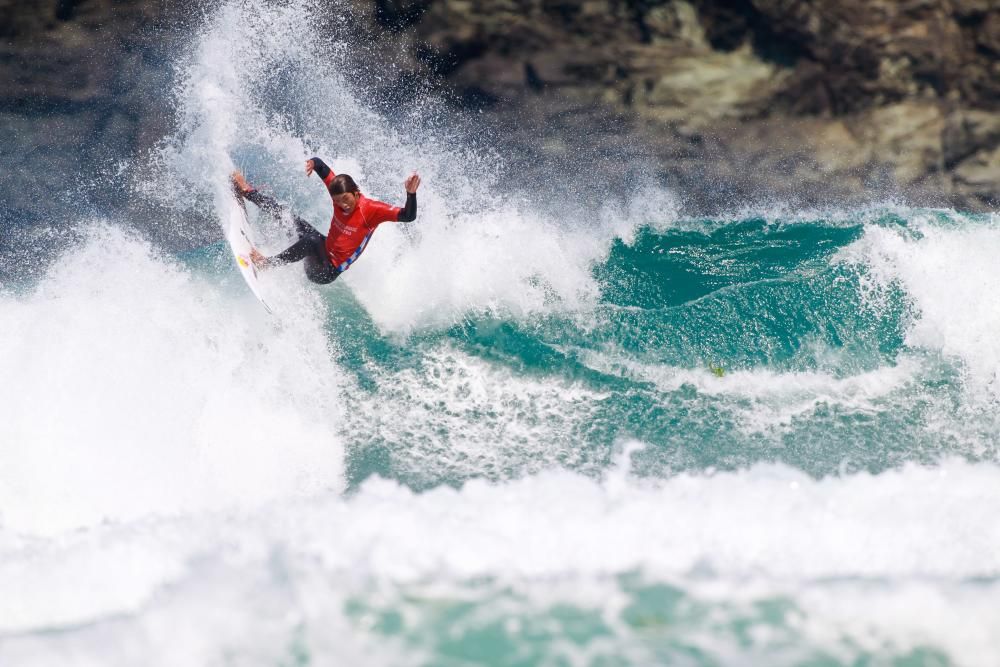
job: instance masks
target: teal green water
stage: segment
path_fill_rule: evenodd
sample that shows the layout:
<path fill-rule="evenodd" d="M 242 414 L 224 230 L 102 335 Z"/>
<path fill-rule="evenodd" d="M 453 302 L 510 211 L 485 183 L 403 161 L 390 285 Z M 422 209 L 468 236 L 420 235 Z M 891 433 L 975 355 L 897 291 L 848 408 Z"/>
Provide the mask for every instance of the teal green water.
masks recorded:
<path fill-rule="evenodd" d="M 382 607 L 365 597 L 352 600 L 346 605 L 347 615 L 358 625 L 432 655 L 424 664 L 446 667 L 482 664 L 528 667 L 532 665 L 623 667 L 631 665 L 688 665 L 704 667 L 727 664 L 774 664 L 825 667 L 890 665 L 894 667 L 939 667 L 954 664 L 945 653 L 931 646 L 864 648 L 846 636 L 820 649 L 800 632 L 809 617 L 791 595 L 770 595 L 744 601 L 707 600 L 675 586 L 646 581 L 631 573 L 609 583 L 621 597 L 622 607 L 610 616 L 601 604 L 541 603 L 509 587 L 483 587 L 482 592 L 450 599 L 415 590 Z"/>
<path fill-rule="evenodd" d="M 900 285 L 889 283 L 874 300 L 864 292 L 867 267 L 835 260 L 835 255 L 864 236 L 863 223 L 815 221 L 787 222 L 752 219 L 728 223 L 691 221 L 696 231 L 640 229 L 633 243 L 615 242 L 607 259 L 592 268 L 602 294 L 593 312 L 555 314 L 516 320 L 472 313 L 450 328 L 413 334 L 402 341 L 381 333 L 346 288 L 332 287 L 330 329 L 337 342 L 338 362 L 372 398 L 384 391 L 400 402 L 423 402 L 430 387 L 387 388 L 378 381 L 411 370 L 417 377 L 437 372 L 427 355 L 447 348 L 514 376 L 584 389 L 602 398 L 585 400 L 575 409 L 586 416 L 521 413 L 526 426 L 552 430 L 556 439 L 572 442 L 575 452 L 568 466 L 592 472 L 606 468 L 617 442 L 634 438 L 650 445 L 635 461 L 640 474 L 656 476 L 708 468 L 732 470 L 762 462 L 783 462 L 817 476 L 860 470 L 876 473 L 909 461 L 926 463 L 955 454 L 978 460 L 994 458 L 996 447 L 971 448 L 965 438 L 994 425 L 989 413 L 979 413 L 979 422 L 956 423 L 957 434 L 928 433 L 925 425 L 964 400 L 960 368 L 925 350 L 910 350 L 903 341 L 915 309 Z M 561 460 L 508 460 L 497 469 L 409 470 L 393 454 L 413 447 L 413 438 L 448 442 L 451 434 L 411 431 L 399 440 L 369 426 L 353 436 L 349 473 L 352 487 L 374 473 L 419 488 L 460 481 L 485 473 L 498 479 Z M 895 389 L 862 400 L 862 409 L 837 387 L 796 387 L 796 374 L 819 374 L 828 385 L 896 366 L 902 358 L 922 360 L 918 377 Z M 747 428 L 747 414 L 781 411 L 782 402 L 816 402 L 784 420 L 763 414 L 760 428 Z M 507 411 L 489 414 L 470 407 L 455 417 L 486 429 L 511 416 Z M 762 372 L 772 378 L 763 393 L 733 386 Z M 906 221 L 886 213 L 873 223 L 908 234 Z M 656 382 L 656 370 L 678 378 Z"/>
<path fill-rule="evenodd" d="M 420 442 L 445 450 L 455 434 L 418 427 L 402 435 L 369 420 L 352 435 L 349 478 L 352 488 L 374 473 L 420 489 L 484 475 L 498 480 L 556 463 L 594 474 L 608 467 L 616 444 L 631 438 L 649 445 L 634 461 L 639 474 L 662 477 L 689 470 L 734 470 L 765 462 L 782 462 L 817 476 L 864 470 L 875 474 L 907 462 L 929 463 L 955 454 L 974 460 L 994 460 L 998 449 L 989 431 L 995 426 L 991 405 L 969 404 L 961 361 L 905 345 L 906 331 L 920 312 L 900 282 L 889 280 L 872 295 L 869 266 L 839 258 L 838 253 L 862 241 L 866 227 L 883 228 L 907 238 L 921 238 L 898 213 L 866 214 L 842 220 L 689 220 L 665 230 L 642 227 L 629 244 L 616 239 L 606 258 L 591 269 L 600 289 L 600 301 L 588 313 L 563 312 L 517 319 L 472 311 L 451 327 L 414 333 L 404 339 L 382 332 L 343 284 L 328 288 L 329 328 L 338 364 L 362 389 L 356 410 L 365 415 L 364 398 L 414 404 L 434 400 L 432 385 L 393 386 L 398 375 L 431 376 L 440 372 L 435 355 L 445 349 L 515 377 L 580 389 L 592 395 L 562 414 L 540 414 L 526 406 L 515 419 L 572 445 L 573 456 L 546 455 L 537 460 L 515 458 L 482 468 L 458 465 L 415 469 L 397 455 Z M 454 419 L 500 435 L 512 412 L 468 404 L 457 407 Z M 893 370 L 900 364 L 917 364 L 916 374 L 887 391 L 853 387 L 851 378 Z M 949 419 L 949 434 L 927 430 L 928 422 Z M 956 226 L 950 215 L 930 215 L 945 230 Z M 228 261 L 217 246 L 216 267 L 225 272 Z"/>
<path fill-rule="evenodd" d="M 320 288 L 332 358 L 354 389 L 342 399 L 355 421 L 345 426 L 347 502 L 373 506 L 400 552 L 372 552 L 376 564 L 387 558 L 441 559 L 440 576 L 369 575 L 353 581 L 339 607 L 350 633 L 406 655 L 405 663 L 433 666 L 496 665 L 866 665 L 925 666 L 979 664 L 953 642 L 954 626 L 927 635 L 925 614 L 971 613 L 1000 586 L 979 506 L 986 507 L 998 451 L 996 400 L 988 371 L 997 360 L 989 344 L 969 344 L 960 336 L 981 327 L 979 306 L 961 297 L 962 260 L 981 267 L 999 237 L 991 219 L 913 210 L 848 213 L 824 218 L 700 220 L 640 227 L 628 242 L 616 238 L 590 270 L 598 296 L 584 308 L 563 308 L 557 295 L 543 312 L 514 317 L 494 308 L 457 313 L 451 325 L 418 327 L 405 335 L 381 329 L 347 284 Z M 316 621 L 308 616 L 289 633 L 282 664 L 324 664 L 324 652 L 315 645 Z M 245 296 L 221 245 L 185 255 L 188 266 L 222 280 L 233 294 Z M 568 539 L 608 552 L 586 567 L 563 555 L 558 568 L 546 559 Z M 498 533 L 498 561 L 482 544 L 484 534 Z M 627 495 L 615 501 L 615 479 L 627 474 Z M 941 279 L 955 281 L 955 296 L 936 290 Z M 955 487 L 934 481 L 955 474 L 966 480 Z M 590 526 L 594 492 L 603 498 Z M 601 513 L 622 512 L 621 525 Z M 935 527 L 912 523 L 925 514 Z"/>

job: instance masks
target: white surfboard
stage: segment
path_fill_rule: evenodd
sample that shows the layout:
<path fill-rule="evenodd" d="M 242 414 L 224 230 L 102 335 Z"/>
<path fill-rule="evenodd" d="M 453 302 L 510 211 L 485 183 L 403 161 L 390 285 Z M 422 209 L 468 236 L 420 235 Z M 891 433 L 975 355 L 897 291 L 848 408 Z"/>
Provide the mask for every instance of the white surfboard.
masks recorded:
<path fill-rule="evenodd" d="M 261 293 L 257 270 L 250 257 L 250 251 L 255 248 L 249 233 L 249 226 L 245 209 L 244 203 L 234 197 L 229 199 L 229 204 L 223 214 L 226 226 L 226 238 L 232 250 L 241 274 L 253 293 L 268 312 L 272 312 Z"/>

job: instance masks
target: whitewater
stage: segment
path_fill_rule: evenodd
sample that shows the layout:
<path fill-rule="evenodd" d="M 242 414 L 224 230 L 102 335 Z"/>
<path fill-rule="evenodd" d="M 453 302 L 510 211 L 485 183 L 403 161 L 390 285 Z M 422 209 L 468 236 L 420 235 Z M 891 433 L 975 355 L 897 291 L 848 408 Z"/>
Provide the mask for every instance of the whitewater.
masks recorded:
<path fill-rule="evenodd" d="M 372 96 L 364 81 L 392 75 L 349 34 L 321 32 L 309 3 L 226 2 L 203 16 L 173 64 L 172 130 L 151 153 L 132 157 L 106 182 L 170 213 L 146 220 L 93 216 L 51 223 L 67 247 L 47 264 L 23 255 L 19 279 L 0 288 L 0 665 L 995 665 L 1000 663 L 1000 398 L 999 219 L 884 200 L 863 208 L 805 210 L 759 203 L 709 218 L 694 216 L 650 177 L 591 200 L 555 175 L 527 186 L 484 128 L 431 94 L 399 104 Z M 352 176 L 370 196 L 400 205 L 403 179 L 415 169 L 423 178 L 417 222 L 380 227 L 360 261 L 331 286 L 310 285 L 297 265 L 275 269 L 263 278 L 272 316 L 259 305 L 233 266 L 218 218 L 235 168 L 325 232 L 331 204 L 317 179 L 304 177 L 303 162 L 315 154 Z M 261 247 L 272 254 L 293 239 L 290 221 L 253 218 Z M 197 242 L 215 224 L 212 244 Z"/>

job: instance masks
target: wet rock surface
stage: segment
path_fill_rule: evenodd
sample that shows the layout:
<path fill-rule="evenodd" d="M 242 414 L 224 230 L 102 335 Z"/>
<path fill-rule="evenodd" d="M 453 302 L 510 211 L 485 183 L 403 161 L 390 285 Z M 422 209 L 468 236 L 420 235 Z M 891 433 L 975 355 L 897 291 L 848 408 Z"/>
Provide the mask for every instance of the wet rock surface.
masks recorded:
<path fill-rule="evenodd" d="M 581 0 L 353 0 L 351 29 L 372 39 L 372 52 L 396 63 L 397 78 L 382 81 L 386 100 L 416 84 L 443 90 L 455 106 L 481 113 L 512 154 L 543 168 L 605 165 L 621 183 L 641 172 L 673 188 L 692 211 L 725 208 L 747 200 L 774 199 L 794 204 L 853 203 L 903 194 L 914 203 L 950 205 L 969 210 L 990 210 L 1000 195 L 1000 0 L 846 0 L 840 3 L 800 0 Z M 94 206 L 94 211 L 125 204 L 113 195 L 95 196 L 86 183 L 115 177 L 169 130 L 170 119 L 162 113 L 169 91 L 169 63 L 200 11 L 190 3 L 161 0 L 0 0 L 0 121 L 5 139 L 0 147 L 0 231 L 9 239 L 15 227 Z M 80 165 L 76 183 L 59 180 L 68 171 L 59 161 Z M 317 15 L 342 15 L 349 10 L 342 2 Z"/>
<path fill-rule="evenodd" d="M 460 0 L 380 0 L 377 12 L 385 26 L 403 26 L 417 35 L 417 65 L 447 78 L 466 101 L 503 115 L 508 108 L 527 109 L 545 125 L 558 125 L 570 109 L 583 129 L 597 117 L 613 118 L 623 143 L 639 140 L 663 177 L 699 205 L 772 193 L 776 198 L 799 203 L 868 199 L 900 194 L 917 201 L 981 210 L 996 205 L 1000 180 L 995 126 L 1000 118 L 1000 3 L 993 0 L 913 0 L 824 2 L 796 0 L 607 1 L 499 0 L 471 3 Z"/>
<path fill-rule="evenodd" d="M 71 224 L 83 216 L 113 214 L 129 204 L 128 187 L 107 187 L 110 182 L 124 182 L 128 171 L 140 167 L 131 158 L 147 150 L 167 132 L 169 119 L 163 112 L 169 84 L 168 55 L 183 34 L 186 6 L 165 0 L 0 0 L 0 176 L 0 257 L 26 252 L 44 258 L 62 246 L 60 239 L 72 234 Z"/>

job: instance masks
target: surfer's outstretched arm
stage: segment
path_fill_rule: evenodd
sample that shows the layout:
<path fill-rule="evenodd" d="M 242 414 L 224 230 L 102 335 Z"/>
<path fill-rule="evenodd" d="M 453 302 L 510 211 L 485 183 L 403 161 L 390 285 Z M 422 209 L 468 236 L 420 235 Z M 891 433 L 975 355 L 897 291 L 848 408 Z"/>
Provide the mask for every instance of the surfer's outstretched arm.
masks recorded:
<path fill-rule="evenodd" d="M 416 191 L 421 183 L 421 179 L 415 171 L 411 176 L 407 178 L 404 184 L 407 194 L 406 204 L 397 217 L 397 222 L 410 222 L 416 219 L 417 209 Z"/>
<path fill-rule="evenodd" d="M 326 186 L 329 186 L 331 181 L 336 175 L 320 157 L 314 157 L 306 161 L 305 168 L 306 176 L 311 175 L 314 171 L 323 181 Z"/>

